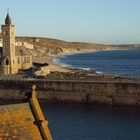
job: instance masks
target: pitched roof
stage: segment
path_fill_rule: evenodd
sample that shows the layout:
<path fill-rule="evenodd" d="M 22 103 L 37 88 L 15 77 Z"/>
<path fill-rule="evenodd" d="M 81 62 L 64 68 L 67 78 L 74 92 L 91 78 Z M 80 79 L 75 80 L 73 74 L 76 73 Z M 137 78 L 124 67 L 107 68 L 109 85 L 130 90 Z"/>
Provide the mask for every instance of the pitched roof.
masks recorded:
<path fill-rule="evenodd" d="M 18 56 L 24 55 L 28 55 L 28 56 L 32 54 L 24 47 L 22 46 L 15 46 L 15 55 Z"/>
<path fill-rule="evenodd" d="M 9 14 L 8 12 L 5 20 L 5 25 L 11 25 L 11 19 L 9 15 Z"/>

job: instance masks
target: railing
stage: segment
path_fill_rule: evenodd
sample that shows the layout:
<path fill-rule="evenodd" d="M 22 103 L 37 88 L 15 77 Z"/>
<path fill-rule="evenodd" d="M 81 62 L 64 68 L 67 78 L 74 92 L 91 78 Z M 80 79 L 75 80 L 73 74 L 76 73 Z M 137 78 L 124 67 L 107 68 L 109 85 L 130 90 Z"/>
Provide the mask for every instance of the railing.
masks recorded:
<path fill-rule="evenodd" d="M 32 87 L 32 94 L 30 100 L 30 104 L 34 115 L 38 126 L 44 140 L 52 140 L 52 137 L 50 131 L 48 127 L 48 121 L 46 120 L 45 119 L 39 104 L 37 99 L 36 97 L 36 93 L 35 89 L 36 91 L 36 87 L 34 84 Z"/>

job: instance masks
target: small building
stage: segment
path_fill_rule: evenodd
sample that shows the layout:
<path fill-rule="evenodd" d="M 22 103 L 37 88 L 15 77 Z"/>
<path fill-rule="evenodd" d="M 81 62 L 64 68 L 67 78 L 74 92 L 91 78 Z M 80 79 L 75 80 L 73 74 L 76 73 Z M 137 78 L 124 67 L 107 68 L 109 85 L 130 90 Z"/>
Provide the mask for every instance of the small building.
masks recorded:
<path fill-rule="evenodd" d="M 16 46 L 15 43 L 15 27 L 16 26 L 12 25 L 11 19 L 8 12 L 5 21 L 5 25 L 3 25 L 1 26 L 2 32 L 1 36 L 2 38 L 2 45 L 0 61 L 0 74 L 3 75 L 7 76 L 8 75 L 12 75 L 18 73 L 19 70 L 23 70 L 28 69 L 32 67 L 32 56 L 28 50 L 23 46 Z"/>
<path fill-rule="evenodd" d="M 28 49 L 34 49 L 34 45 L 26 42 L 20 41 L 16 41 L 15 44 L 17 46 L 23 46 Z"/>
<path fill-rule="evenodd" d="M 38 37 L 33 37 L 32 40 L 34 42 L 39 43 L 40 41 Z"/>

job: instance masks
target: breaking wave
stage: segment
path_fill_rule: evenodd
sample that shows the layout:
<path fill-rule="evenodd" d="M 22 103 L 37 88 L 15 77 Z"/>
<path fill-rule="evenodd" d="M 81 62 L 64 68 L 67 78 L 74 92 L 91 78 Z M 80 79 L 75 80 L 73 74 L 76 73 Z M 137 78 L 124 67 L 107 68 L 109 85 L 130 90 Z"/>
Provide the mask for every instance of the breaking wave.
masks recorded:
<path fill-rule="evenodd" d="M 68 67 L 77 69 L 84 70 L 92 72 L 95 72 L 100 75 L 109 75 L 116 76 L 129 77 L 133 77 L 140 78 L 140 50 L 124 50 L 120 51 L 102 51 L 91 53 L 78 54 L 74 55 L 62 56 L 56 58 L 52 61 L 56 64 L 59 64 L 63 66 L 64 67 Z"/>

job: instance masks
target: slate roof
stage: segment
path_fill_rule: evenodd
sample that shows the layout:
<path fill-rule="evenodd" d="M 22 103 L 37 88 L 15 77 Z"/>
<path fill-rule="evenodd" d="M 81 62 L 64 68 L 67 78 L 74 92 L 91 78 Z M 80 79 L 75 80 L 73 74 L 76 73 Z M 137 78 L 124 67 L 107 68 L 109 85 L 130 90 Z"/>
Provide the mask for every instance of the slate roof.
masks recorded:
<path fill-rule="evenodd" d="M 15 55 L 17 56 L 21 56 L 21 54 L 25 56 L 26 54 L 28 56 L 32 54 L 24 47 L 22 46 L 16 46 L 15 49 Z M 0 54 L 2 54 L 2 47 L 0 47 Z"/>
<path fill-rule="evenodd" d="M 11 25 L 11 19 L 9 15 L 9 14 L 8 12 L 5 20 L 5 25 Z"/>
<path fill-rule="evenodd" d="M 28 56 L 32 54 L 24 47 L 22 46 L 16 46 L 15 49 L 15 55 L 18 56 L 24 55 L 28 55 Z"/>

